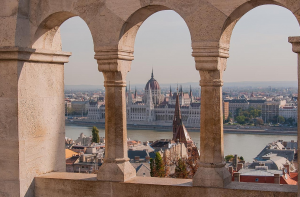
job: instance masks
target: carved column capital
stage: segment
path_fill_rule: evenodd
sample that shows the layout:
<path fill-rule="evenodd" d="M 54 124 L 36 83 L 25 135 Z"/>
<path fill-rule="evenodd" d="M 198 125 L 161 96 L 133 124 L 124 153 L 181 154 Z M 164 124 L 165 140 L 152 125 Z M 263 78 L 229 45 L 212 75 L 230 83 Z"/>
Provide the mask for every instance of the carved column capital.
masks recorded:
<path fill-rule="evenodd" d="M 97 60 L 98 64 L 98 70 L 103 73 L 105 79 L 104 86 L 107 87 L 125 87 L 126 85 L 126 77 L 131 68 L 131 63 L 134 58 L 133 53 L 133 51 L 128 51 L 120 50 L 112 48 L 103 48 L 103 49 L 96 51 L 95 58 Z"/>
<path fill-rule="evenodd" d="M 300 38 L 299 36 L 297 37 L 289 37 L 288 40 L 292 45 L 292 48 L 293 52 L 298 53 L 299 55 L 300 51 Z"/>
<path fill-rule="evenodd" d="M 223 82 L 222 77 L 224 70 L 225 72 L 227 59 L 229 56 L 229 48 L 226 46 L 222 46 L 217 42 L 197 42 L 192 44 L 193 49 L 193 53 L 192 54 L 195 59 L 196 64 L 196 68 L 199 72 L 201 77 L 200 86 L 223 86 Z"/>
<path fill-rule="evenodd" d="M 201 70 L 215 71 L 216 70 L 225 70 L 226 68 L 226 64 L 219 64 L 220 59 L 225 59 L 229 58 L 229 48 L 226 46 L 222 46 L 217 42 L 197 42 L 192 44 L 193 51 L 192 55 L 195 59 L 196 65 L 196 69 L 200 71 Z"/>

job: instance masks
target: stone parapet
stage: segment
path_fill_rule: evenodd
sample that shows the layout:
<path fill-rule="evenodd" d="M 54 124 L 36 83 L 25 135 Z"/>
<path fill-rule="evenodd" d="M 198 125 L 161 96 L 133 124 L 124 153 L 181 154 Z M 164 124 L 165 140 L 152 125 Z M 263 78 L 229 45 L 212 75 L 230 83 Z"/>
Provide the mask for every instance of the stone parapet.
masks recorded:
<path fill-rule="evenodd" d="M 247 197 L 261 196 L 268 197 L 297 197 L 297 186 L 270 184 L 248 183 L 243 183 L 233 182 L 224 188 L 200 187 L 192 187 L 192 179 L 178 179 L 164 178 L 142 177 L 136 177 L 123 183 L 121 182 L 97 181 L 96 175 L 67 173 L 51 173 L 35 178 L 35 185 L 36 197 L 73 197 L 92 196 L 123 197 L 141 196 L 148 197 L 170 197 L 168 196 L 177 197 L 190 196 L 213 197 L 234 197 L 232 196 Z"/>

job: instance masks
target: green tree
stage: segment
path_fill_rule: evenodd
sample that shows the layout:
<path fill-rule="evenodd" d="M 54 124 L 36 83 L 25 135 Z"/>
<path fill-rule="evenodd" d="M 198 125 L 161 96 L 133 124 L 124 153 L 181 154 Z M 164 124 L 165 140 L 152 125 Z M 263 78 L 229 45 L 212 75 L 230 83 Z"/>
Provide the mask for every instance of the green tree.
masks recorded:
<path fill-rule="evenodd" d="M 99 143 L 100 142 L 99 131 L 97 127 L 93 126 L 92 133 L 92 144 L 94 142 L 95 143 Z"/>
<path fill-rule="evenodd" d="M 291 117 L 287 119 L 286 118 L 286 123 L 290 125 L 294 125 L 292 124 L 296 121 Z"/>
<path fill-rule="evenodd" d="M 263 125 L 264 123 L 264 121 L 262 119 L 258 118 L 255 120 L 255 125 Z"/>
<path fill-rule="evenodd" d="M 283 124 L 285 122 L 285 118 L 281 116 L 278 116 L 278 123 Z"/>
<path fill-rule="evenodd" d="M 225 156 L 226 163 L 227 162 L 231 161 L 234 157 L 233 155 L 232 155 L 229 155 Z"/>
<path fill-rule="evenodd" d="M 150 173 L 151 177 L 165 177 L 166 174 L 165 169 L 165 165 L 159 152 L 156 152 L 155 157 L 155 159 L 150 159 Z"/>
<path fill-rule="evenodd" d="M 243 156 L 241 156 L 239 157 L 240 161 L 244 161 L 244 160 Z"/>
<path fill-rule="evenodd" d="M 237 108 L 235 112 L 235 117 L 240 116 L 242 112 L 242 109 L 241 108 Z"/>
<path fill-rule="evenodd" d="M 155 159 L 155 170 L 157 174 L 157 177 L 165 177 L 165 165 L 159 152 L 156 152 Z"/>
<path fill-rule="evenodd" d="M 237 121 L 237 123 L 241 124 L 245 124 L 245 116 L 237 116 L 235 120 Z"/>
<path fill-rule="evenodd" d="M 179 159 L 176 166 L 175 170 L 175 174 L 176 178 L 184 178 L 184 179 L 188 178 L 188 172 L 187 170 L 185 161 L 183 159 Z"/>
<path fill-rule="evenodd" d="M 153 158 L 151 158 L 150 161 L 150 173 L 151 177 L 157 177 L 157 175 L 155 167 L 155 163 Z"/>

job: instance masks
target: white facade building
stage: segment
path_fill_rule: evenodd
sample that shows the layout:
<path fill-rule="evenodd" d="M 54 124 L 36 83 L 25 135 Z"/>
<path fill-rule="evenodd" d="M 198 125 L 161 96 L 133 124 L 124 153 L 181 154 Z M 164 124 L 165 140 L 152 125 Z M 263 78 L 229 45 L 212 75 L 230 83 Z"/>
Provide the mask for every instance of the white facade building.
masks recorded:
<path fill-rule="evenodd" d="M 285 119 L 292 118 L 294 119 L 297 124 L 298 115 L 297 110 L 297 106 L 282 106 L 284 107 L 280 107 L 279 110 L 279 116 L 281 116 L 285 118 Z"/>

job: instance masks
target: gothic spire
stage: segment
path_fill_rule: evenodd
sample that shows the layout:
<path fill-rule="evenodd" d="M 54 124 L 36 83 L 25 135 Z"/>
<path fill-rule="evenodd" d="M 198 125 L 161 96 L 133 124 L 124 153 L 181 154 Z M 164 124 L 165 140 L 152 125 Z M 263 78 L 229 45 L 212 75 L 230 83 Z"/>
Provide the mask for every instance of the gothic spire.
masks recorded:
<path fill-rule="evenodd" d="M 129 83 L 129 92 L 131 92 L 130 84 L 130 80 Z"/>
<path fill-rule="evenodd" d="M 171 85 L 170 86 L 170 93 L 169 97 L 171 97 L 172 96 L 172 92 Z"/>
<path fill-rule="evenodd" d="M 192 89 L 190 84 L 190 97 L 192 97 Z"/>
<path fill-rule="evenodd" d="M 182 84 L 181 86 L 180 84 L 180 93 L 183 94 Z"/>
<path fill-rule="evenodd" d="M 154 76 L 153 71 L 153 67 L 152 68 L 152 72 L 151 77 L 153 80 Z"/>
<path fill-rule="evenodd" d="M 135 86 L 135 94 L 134 95 L 136 100 L 137 96 L 137 90 Z"/>

